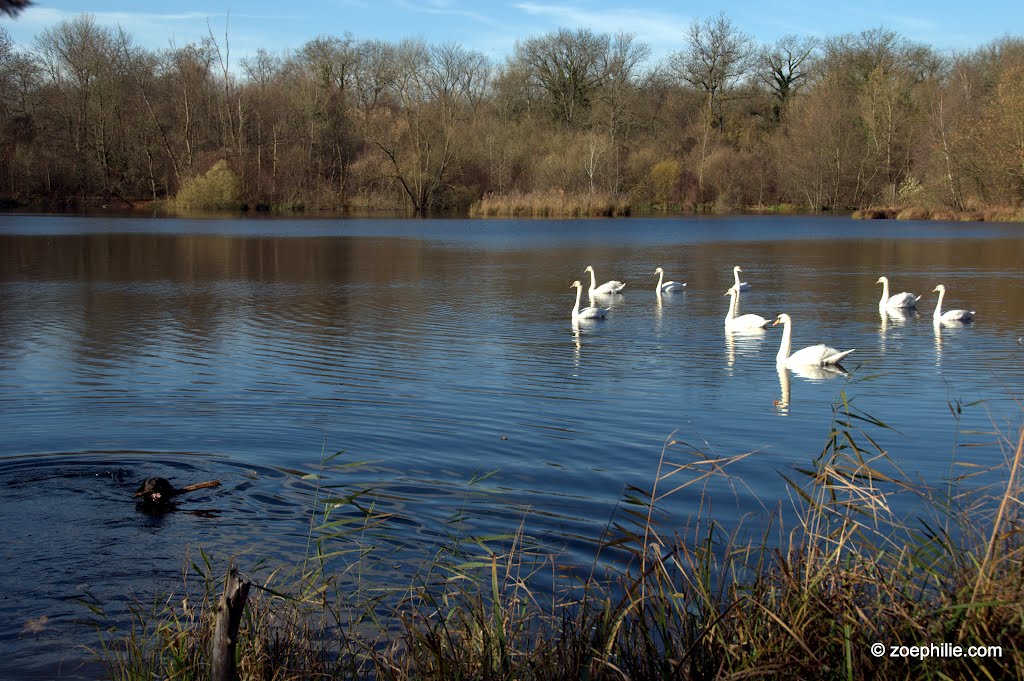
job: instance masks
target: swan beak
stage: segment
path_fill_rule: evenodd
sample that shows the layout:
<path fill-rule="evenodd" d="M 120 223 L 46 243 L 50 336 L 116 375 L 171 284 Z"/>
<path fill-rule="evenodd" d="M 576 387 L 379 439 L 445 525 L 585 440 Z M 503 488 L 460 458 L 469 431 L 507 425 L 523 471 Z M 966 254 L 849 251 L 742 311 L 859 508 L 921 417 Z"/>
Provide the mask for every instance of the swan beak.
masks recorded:
<path fill-rule="evenodd" d="M 772 322 L 772 326 L 778 325 L 780 322 L 781 321 L 777 318 Z"/>

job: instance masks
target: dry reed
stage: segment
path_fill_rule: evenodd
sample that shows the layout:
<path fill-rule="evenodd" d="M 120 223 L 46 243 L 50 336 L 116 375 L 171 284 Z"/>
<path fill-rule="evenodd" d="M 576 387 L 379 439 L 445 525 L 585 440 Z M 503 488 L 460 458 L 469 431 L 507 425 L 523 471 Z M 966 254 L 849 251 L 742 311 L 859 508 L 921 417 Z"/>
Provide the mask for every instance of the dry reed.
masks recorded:
<path fill-rule="evenodd" d="M 1014 439 L 999 437 L 1007 453 L 993 470 L 1002 482 L 998 492 L 938 491 L 912 484 L 867 430 L 887 426 L 854 408 L 844 397 L 836 409 L 824 448 L 809 466 L 783 474 L 790 508 L 770 509 L 762 533 L 748 539 L 742 527 L 724 527 L 713 519 L 710 501 L 715 490 L 742 483 L 741 469 L 748 454 L 714 457 L 676 438 L 666 443 L 650 490 L 629 488 L 598 549 L 605 559 L 590 566 L 567 566 L 559 555 L 546 553 L 528 538 L 525 524 L 510 536 L 487 540 L 455 534 L 414 582 L 383 597 L 373 589 L 343 589 L 338 575 L 327 572 L 327 556 L 343 542 L 359 542 L 356 528 L 387 523 L 387 518 L 368 509 L 344 532 L 325 516 L 311 532 L 311 555 L 295 575 L 272 574 L 254 593 L 238 647 L 243 678 L 528 679 L 756 678 L 849 679 L 892 678 L 1024 678 L 1024 542 L 1022 538 L 1024 430 Z M 201 679 L 216 584 L 208 557 L 192 569 L 202 576 L 202 596 L 195 602 L 170 598 L 145 612 L 137 608 L 131 631 L 110 636 L 100 653 L 113 679 Z M 703 502 L 682 528 L 672 529 L 660 508 L 682 489 L 699 490 Z M 888 653 L 929 645 L 999 646 L 999 655 L 907 657 Z M 908 494 L 922 510 L 919 521 L 907 521 L 892 509 Z"/>
<path fill-rule="evenodd" d="M 633 209 L 623 197 L 603 192 L 566 192 L 562 190 L 548 190 L 548 191 L 489 193 L 470 206 L 469 213 L 471 217 L 610 217 L 629 216 Z"/>

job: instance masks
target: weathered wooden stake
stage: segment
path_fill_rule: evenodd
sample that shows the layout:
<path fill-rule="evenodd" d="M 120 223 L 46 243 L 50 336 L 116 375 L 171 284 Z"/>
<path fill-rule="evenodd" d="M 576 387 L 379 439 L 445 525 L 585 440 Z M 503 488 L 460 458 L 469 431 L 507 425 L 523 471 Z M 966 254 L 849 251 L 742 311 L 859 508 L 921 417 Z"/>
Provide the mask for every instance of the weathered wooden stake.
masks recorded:
<path fill-rule="evenodd" d="M 236 565 L 232 559 L 225 582 L 224 592 L 218 603 L 214 636 L 211 642 L 210 667 L 210 681 L 236 681 L 238 677 L 235 661 L 235 653 L 240 623 L 245 608 L 250 583 L 240 578 Z"/>

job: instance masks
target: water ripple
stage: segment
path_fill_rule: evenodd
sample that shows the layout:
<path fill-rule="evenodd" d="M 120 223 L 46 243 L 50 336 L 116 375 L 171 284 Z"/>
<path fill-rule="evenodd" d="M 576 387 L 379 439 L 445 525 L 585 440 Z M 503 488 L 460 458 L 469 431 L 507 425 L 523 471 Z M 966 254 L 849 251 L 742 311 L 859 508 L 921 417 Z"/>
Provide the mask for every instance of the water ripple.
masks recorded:
<path fill-rule="evenodd" d="M 1014 432 L 1024 385 L 1021 282 L 1022 240 L 990 226 L 965 265 L 955 244 L 973 239 L 970 226 L 943 226 L 940 237 L 878 234 L 874 225 L 856 225 L 838 248 L 832 220 L 634 221 L 624 233 L 610 221 L 511 223 L 415 223 L 334 223 L 309 237 L 206 233 L 189 222 L 182 233 L 35 235 L 17 217 L 12 232 L 1 234 L 0 302 L 0 510 L 12 521 L 0 531 L 10 567 L 0 586 L 10 597 L 0 608 L 8 624 L 0 639 L 23 652 L 14 668 L 24 673 L 34 653 L 51 660 L 72 645 L 57 635 L 33 647 L 19 640 L 21 621 L 47 612 L 69 638 L 82 609 L 72 603 L 85 592 L 122 607 L 131 593 L 151 595 L 179 584 L 183 554 L 196 548 L 288 562 L 305 554 L 315 494 L 368 492 L 375 508 L 393 515 L 375 541 L 389 557 L 386 579 L 408 579 L 458 529 L 481 534 L 507 533 L 519 526 L 585 564 L 628 487 L 649 488 L 670 435 L 714 456 L 756 451 L 741 468 L 745 483 L 708 488 L 725 520 L 771 504 L 787 492 L 777 472 L 815 457 L 822 449 L 840 393 L 893 428 L 871 434 L 911 475 L 938 482 L 950 472 L 935 456 L 981 465 L 992 458 L 995 431 Z M 740 305 L 767 318 L 784 311 L 793 316 L 795 348 L 819 342 L 857 349 L 846 365 L 852 376 L 776 371 L 779 328 L 753 334 L 724 333 L 725 296 L 736 263 L 753 286 Z M 875 280 L 884 271 L 908 290 L 929 291 L 941 280 L 954 299 L 979 311 L 973 326 L 933 329 L 930 298 L 917 316 L 879 318 Z M 149 474 L 184 482 L 218 477 L 224 487 L 189 498 L 180 511 L 161 518 L 137 513 L 130 493 Z M 628 282 L 604 321 L 571 325 L 572 283 L 587 264 Z M 703 489 L 683 490 L 664 503 L 682 525 L 706 497 Z M 686 293 L 655 299 L 651 273 L 658 265 L 689 283 Z M 315 476 L 321 456 L 341 449 L 345 463 Z"/>

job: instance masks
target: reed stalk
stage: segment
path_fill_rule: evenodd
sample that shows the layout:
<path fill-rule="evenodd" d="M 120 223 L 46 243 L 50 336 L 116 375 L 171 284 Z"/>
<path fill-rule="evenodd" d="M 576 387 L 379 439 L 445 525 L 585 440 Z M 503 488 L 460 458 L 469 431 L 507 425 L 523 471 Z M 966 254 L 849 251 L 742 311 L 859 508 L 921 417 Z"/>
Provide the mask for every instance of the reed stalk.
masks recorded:
<path fill-rule="evenodd" d="M 386 532 L 391 516 L 375 511 L 364 493 L 339 494 L 317 480 L 316 523 L 310 530 L 312 554 L 296 572 L 274 571 L 253 591 L 239 637 L 239 668 L 242 678 L 525 679 L 755 678 L 858 679 L 1024 678 L 1024 540 L 1023 429 L 1013 450 L 988 472 L 1002 480 L 999 495 L 985 496 L 973 488 L 942 496 L 911 482 L 873 433 L 892 430 L 842 397 L 822 449 L 808 465 L 782 474 L 788 504 L 763 504 L 759 530 L 749 533 L 742 523 L 727 527 L 716 521 L 711 502 L 742 481 L 749 453 L 712 457 L 673 434 L 663 446 L 650 490 L 629 487 L 597 547 L 601 563 L 574 565 L 528 536 L 529 515 L 512 534 L 480 538 L 466 528 L 464 511 L 452 518 L 452 532 L 411 584 L 383 590 L 352 579 L 358 562 L 373 559 L 372 532 Z M 201 576 L 198 597 L 168 597 L 147 608 L 135 608 L 129 631 L 108 634 L 97 653 L 113 679 L 199 679 L 218 586 L 212 559 L 203 552 L 191 572 Z M 1000 646 L 1000 656 L 889 657 L 889 646 L 944 644 Z M 673 518 L 664 511 L 667 500 L 684 490 L 702 501 L 687 518 Z M 920 521 L 903 518 L 892 509 L 908 494 L 921 506 Z M 881 657 L 871 651 L 878 642 L 887 648 Z M 352 559 L 338 571 L 338 558 Z M 334 518 L 344 508 L 359 511 Z"/>

